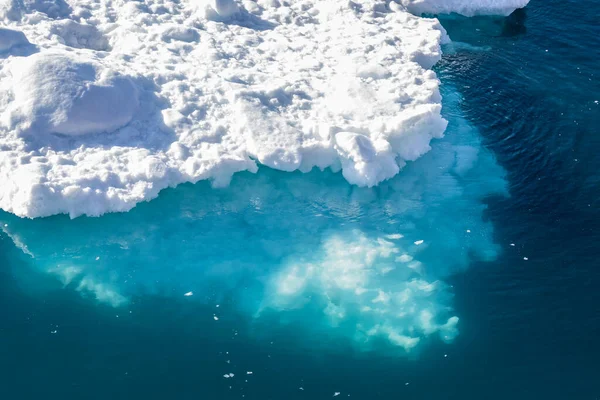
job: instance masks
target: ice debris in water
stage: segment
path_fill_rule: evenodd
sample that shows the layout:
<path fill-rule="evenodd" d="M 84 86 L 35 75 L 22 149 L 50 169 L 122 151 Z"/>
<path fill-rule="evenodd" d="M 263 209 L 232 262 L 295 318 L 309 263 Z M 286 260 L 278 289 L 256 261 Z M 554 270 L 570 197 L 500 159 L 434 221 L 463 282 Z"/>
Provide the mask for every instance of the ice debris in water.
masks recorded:
<path fill-rule="evenodd" d="M 191 291 L 187 292 L 183 295 L 186 297 L 194 296 L 192 295 L 195 294 Z"/>
<path fill-rule="evenodd" d="M 488 13 L 524 5 L 525 1 L 406 1 L 362 0 L 357 2 L 298 0 L 283 6 L 279 1 L 255 0 L 158 0 L 137 2 L 91 1 L 1 0 L 0 17 L 7 27 L 0 32 L 0 44 L 5 50 L 28 41 L 35 45 L 37 54 L 0 57 L 0 208 L 21 216 L 36 217 L 60 213 L 98 215 L 112 211 L 127 211 L 139 202 L 156 197 L 160 190 L 183 182 L 210 179 L 217 186 L 227 185 L 233 173 L 244 170 L 255 171 L 258 163 L 284 171 L 307 171 L 314 167 L 338 169 L 351 184 L 373 186 L 396 175 L 404 166 L 430 150 L 430 140 L 441 137 L 447 125 L 442 117 L 437 75 L 429 69 L 441 58 L 440 44 L 447 36 L 438 21 L 409 14 L 438 5 L 445 11 L 476 10 Z"/>

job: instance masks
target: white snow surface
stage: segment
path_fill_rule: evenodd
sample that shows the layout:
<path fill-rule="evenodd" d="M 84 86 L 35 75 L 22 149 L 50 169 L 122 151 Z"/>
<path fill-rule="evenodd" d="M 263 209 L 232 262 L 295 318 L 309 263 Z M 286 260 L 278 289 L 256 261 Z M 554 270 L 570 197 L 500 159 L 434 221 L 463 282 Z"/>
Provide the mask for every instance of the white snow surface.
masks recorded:
<path fill-rule="evenodd" d="M 481 12 L 502 13 L 525 4 L 527 0 L 485 1 L 433 0 L 390 2 L 379 0 L 300 0 L 289 2 L 274 0 L 149 0 L 133 2 L 122 0 L 73 1 L 25 0 L 0 0 L 0 18 L 13 36 L 32 43 L 32 54 L 12 53 L 12 46 L 0 30 L 0 46 L 7 42 L 6 53 L 0 54 L 0 208 L 20 216 L 37 217 L 67 212 L 71 217 L 129 210 L 139 202 L 156 197 L 163 188 L 210 178 L 215 186 L 227 185 L 233 173 L 244 170 L 257 171 L 257 163 L 285 171 L 308 171 L 314 167 L 340 169 L 349 183 L 370 187 L 397 174 L 407 162 L 413 161 L 428 151 L 430 140 L 442 137 L 447 122 L 442 118 L 437 76 L 430 69 L 441 57 L 440 43 L 448 38 L 437 20 L 420 18 L 410 13 L 455 11 L 469 15 Z"/>
<path fill-rule="evenodd" d="M 3 28 L 0 28 L 0 54 L 8 51 L 17 46 L 21 46 L 29 44 L 28 40 L 22 32 Z"/>

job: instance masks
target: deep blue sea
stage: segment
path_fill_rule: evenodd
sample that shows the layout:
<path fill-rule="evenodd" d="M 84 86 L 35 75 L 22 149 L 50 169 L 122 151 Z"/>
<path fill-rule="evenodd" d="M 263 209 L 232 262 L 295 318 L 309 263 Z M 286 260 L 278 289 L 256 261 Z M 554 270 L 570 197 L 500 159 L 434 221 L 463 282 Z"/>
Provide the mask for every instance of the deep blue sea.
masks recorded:
<path fill-rule="evenodd" d="M 545 399 L 600 400 L 600 24 L 600 0 L 532 0 L 529 6 L 506 18 L 444 16 L 442 23 L 453 40 L 435 69 L 441 79 L 445 116 L 450 122 L 446 137 L 433 143 L 431 152 L 408 166 L 398 176 L 374 189 L 358 189 L 333 172 L 287 173 L 261 168 L 257 174 L 237 174 L 228 189 L 214 189 L 206 182 L 165 190 L 158 198 L 127 213 L 71 220 L 63 216 L 28 221 L 0 212 L 0 399 L 148 399 L 255 400 L 352 398 L 357 399 Z"/>

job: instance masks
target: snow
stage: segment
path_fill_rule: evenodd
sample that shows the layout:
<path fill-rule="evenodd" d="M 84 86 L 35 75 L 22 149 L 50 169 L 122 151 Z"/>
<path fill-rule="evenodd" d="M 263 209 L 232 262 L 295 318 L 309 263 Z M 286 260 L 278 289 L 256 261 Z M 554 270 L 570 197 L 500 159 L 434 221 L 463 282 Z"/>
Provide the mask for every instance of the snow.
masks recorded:
<path fill-rule="evenodd" d="M 184 183 L 210 179 L 214 186 L 226 186 L 234 173 L 246 170 L 255 172 L 258 164 L 285 171 L 308 171 L 314 168 L 340 170 L 350 184 L 371 187 L 398 174 L 406 164 L 429 152 L 431 140 L 442 137 L 447 124 L 442 117 L 438 78 L 430 68 L 441 58 L 440 43 L 448 38 L 437 20 L 418 17 L 407 12 L 454 11 L 465 13 L 504 11 L 527 3 L 523 0 L 470 3 L 458 1 L 404 1 L 363 0 L 358 2 L 301 0 L 288 3 L 268 0 L 197 0 L 95 1 L 1 0 L 0 17 L 8 28 L 0 31 L 0 50 L 29 42 L 35 46 L 35 54 L 0 58 L 0 208 L 22 217 L 38 217 L 64 213 L 73 217 L 131 210 L 137 203 L 155 198 L 162 189 Z"/>
<path fill-rule="evenodd" d="M 47 52 L 35 54 L 25 58 L 14 59 L 8 65 L 12 80 L 13 100 L 3 115 L 6 125 L 18 135 L 35 135 L 37 140 L 40 136 L 54 133 L 68 136 L 85 135 L 96 133 L 110 133 L 130 122 L 138 106 L 137 89 L 131 80 L 105 68 L 91 60 L 73 57 L 68 53 L 54 53 Z M 49 143 L 44 138 L 42 143 Z"/>
<path fill-rule="evenodd" d="M 30 44 L 23 32 L 2 28 L 0 28 L 0 54 L 6 52 L 10 50 L 14 47 Z"/>

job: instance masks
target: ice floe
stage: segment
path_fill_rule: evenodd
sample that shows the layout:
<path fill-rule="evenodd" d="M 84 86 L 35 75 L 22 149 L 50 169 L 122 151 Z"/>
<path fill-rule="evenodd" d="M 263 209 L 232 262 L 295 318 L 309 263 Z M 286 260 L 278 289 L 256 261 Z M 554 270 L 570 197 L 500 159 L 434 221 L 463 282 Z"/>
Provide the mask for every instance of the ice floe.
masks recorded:
<path fill-rule="evenodd" d="M 436 74 L 429 69 L 441 58 L 440 43 L 448 38 L 437 20 L 414 16 L 408 11 L 462 11 L 467 1 L 403 1 L 399 3 L 380 0 L 344 1 L 191 0 L 95 1 L 3 0 L 0 4 L 0 16 L 7 28 L 0 31 L 0 48 L 9 54 L 0 58 L 0 208 L 20 216 L 37 217 L 61 213 L 96 216 L 107 212 L 127 211 L 140 202 L 156 197 L 161 189 L 182 183 L 208 179 L 218 186 L 226 185 L 236 171 L 256 171 L 257 163 L 285 171 L 307 171 L 314 167 L 341 170 L 349 183 L 370 187 L 396 175 L 405 165 L 429 151 L 431 139 L 442 137 L 447 123 L 440 115 L 441 101 Z M 526 1 L 481 2 L 470 3 L 469 10 L 492 12 L 522 6 Z M 31 54 L 11 54 L 11 47 L 32 43 Z"/>

